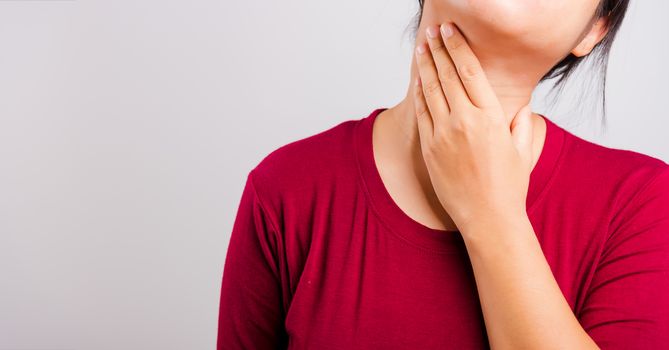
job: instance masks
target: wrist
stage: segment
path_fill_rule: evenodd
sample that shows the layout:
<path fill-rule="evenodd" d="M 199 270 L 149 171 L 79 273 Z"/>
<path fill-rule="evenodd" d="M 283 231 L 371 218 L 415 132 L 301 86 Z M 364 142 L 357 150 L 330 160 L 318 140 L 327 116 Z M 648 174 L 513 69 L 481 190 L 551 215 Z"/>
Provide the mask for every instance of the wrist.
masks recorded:
<path fill-rule="evenodd" d="M 534 230 L 530 220 L 526 212 L 521 213 L 502 215 L 487 215 L 478 219 L 473 219 L 459 226 L 459 230 L 468 245 L 488 245 L 512 241 L 521 238 L 526 238 L 525 235 L 534 234 Z"/>

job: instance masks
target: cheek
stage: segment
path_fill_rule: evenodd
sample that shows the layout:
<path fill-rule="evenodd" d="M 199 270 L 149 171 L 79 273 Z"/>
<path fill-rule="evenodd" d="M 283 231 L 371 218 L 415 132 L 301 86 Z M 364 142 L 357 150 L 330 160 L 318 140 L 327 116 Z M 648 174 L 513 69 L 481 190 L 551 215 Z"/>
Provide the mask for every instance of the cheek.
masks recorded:
<path fill-rule="evenodd" d="M 562 58 L 567 54 L 581 41 L 584 30 L 588 30 L 589 28 L 591 14 L 594 13 L 594 9 L 587 7 L 583 2 L 578 6 L 574 6 L 570 5 L 570 8 L 560 8 L 557 4 L 547 12 L 537 13 L 536 19 L 528 20 L 527 27 L 518 29 L 515 33 L 517 39 L 525 46 L 532 49 L 544 51 L 549 56 Z"/>

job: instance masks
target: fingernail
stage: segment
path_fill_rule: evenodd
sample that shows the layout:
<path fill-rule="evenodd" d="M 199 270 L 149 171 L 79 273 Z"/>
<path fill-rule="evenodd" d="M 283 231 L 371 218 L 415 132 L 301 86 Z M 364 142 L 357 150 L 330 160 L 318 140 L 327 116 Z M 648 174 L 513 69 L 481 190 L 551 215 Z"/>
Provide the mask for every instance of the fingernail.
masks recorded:
<path fill-rule="evenodd" d="M 445 38 L 451 37 L 453 33 L 453 29 L 451 25 L 447 23 L 443 23 L 440 27 L 442 33 Z"/>
<path fill-rule="evenodd" d="M 416 47 L 416 52 L 419 54 L 423 54 L 425 52 L 425 48 L 423 44 L 422 43 L 420 44 Z"/>
<path fill-rule="evenodd" d="M 436 38 L 437 34 L 434 27 L 432 26 L 428 26 L 426 30 L 427 34 L 428 37 L 434 39 L 432 38 Z"/>

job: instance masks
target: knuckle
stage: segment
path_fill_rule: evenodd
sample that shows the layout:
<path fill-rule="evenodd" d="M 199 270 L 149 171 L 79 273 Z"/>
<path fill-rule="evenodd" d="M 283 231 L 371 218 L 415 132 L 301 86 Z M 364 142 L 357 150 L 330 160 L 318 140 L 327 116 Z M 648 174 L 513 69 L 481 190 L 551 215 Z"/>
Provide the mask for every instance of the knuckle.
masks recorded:
<path fill-rule="evenodd" d="M 428 110 L 424 105 L 421 105 L 416 107 L 416 114 L 417 118 L 421 118 L 425 117 L 425 118 L 429 117 Z"/>
<path fill-rule="evenodd" d="M 439 144 L 433 140 L 433 141 L 428 143 L 428 147 L 424 150 L 424 156 L 428 159 L 432 158 L 433 157 L 437 154 L 438 154 Z"/>
<path fill-rule="evenodd" d="M 470 126 L 467 124 L 470 124 L 466 121 L 466 117 L 465 119 L 461 118 L 453 118 L 452 124 L 451 125 L 451 129 L 454 133 L 462 136 L 463 135 L 467 135 L 470 131 L 469 132 Z"/>
<path fill-rule="evenodd" d="M 449 50 L 456 50 L 460 48 L 464 43 L 464 42 L 463 38 L 456 35 L 453 35 L 445 44 Z"/>
<path fill-rule="evenodd" d="M 440 80 L 445 82 L 452 81 L 458 79 L 458 73 L 455 68 L 451 65 L 445 65 L 440 69 L 439 74 L 439 78 Z"/>
<path fill-rule="evenodd" d="M 433 56 L 435 56 L 442 55 L 447 53 L 446 50 L 445 46 L 440 44 L 436 44 L 432 46 L 431 47 L 431 51 Z"/>
<path fill-rule="evenodd" d="M 447 128 L 435 128 L 434 132 L 434 136 L 433 138 L 434 142 L 437 146 L 442 145 L 449 139 L 448 131 Z"/>
<path fill-rule="evenodd" d="M 424 159 L 428 161 L 432 160 L 433 156 L 432 158 L 432 148 L 431 144 L 433 143 L 426 143 L 421 145 L 421 153 Z"/>
<path fill-rule="evenodd" d="M 423 94 L 423 90 L 421 85 L 417 85 L 413 92 L 415 97 L 417 98 L 421 98 Z"/>
<path fill-rule="evenodd" d="M 426 82 L 424 88 L 424 92 L 426 96 L 433 96 L 439 93 L 441 89 L 441 84 L 437 81 L 428 81 L 430 82 Z"/>
<path fill-rule="evenodd" d="M 470 63 L 466 63 L 458 67 L 458 70 L 460 75 L 463 80 L 470 81 L 475 79 L 479 77 L 480 72 L 480 68 L 478 65 Z"/>

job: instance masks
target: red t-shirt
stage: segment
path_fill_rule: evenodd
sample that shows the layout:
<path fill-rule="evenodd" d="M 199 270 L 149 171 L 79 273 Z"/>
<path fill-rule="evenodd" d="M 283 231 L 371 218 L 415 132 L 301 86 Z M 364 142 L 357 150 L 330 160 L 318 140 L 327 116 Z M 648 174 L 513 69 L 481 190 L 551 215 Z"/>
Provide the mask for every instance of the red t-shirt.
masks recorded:
<path fill-rule="evenodd" d="M 217 343 L 219 349 L 485 349 L 489 346 L 475 281 L 461 233 L 433 229 L 414 220 L 399 208 L 386 190 L 376 167 L 372 150 L 372 124 L 383 107 L 366 116 L 342 122 L 322 132 L 285 145 L 268 154 L 248 175 L 231 235 L 223 271 Z M 602 349 L 669 349 L 669 165 L 660 159 L 632 151 L 605 147 L 577 137 L 544 117 L 548 126 L 545 144 L 530 179 L 526 209 L 547 260 L 563 294 L 583 327 Z"/>

